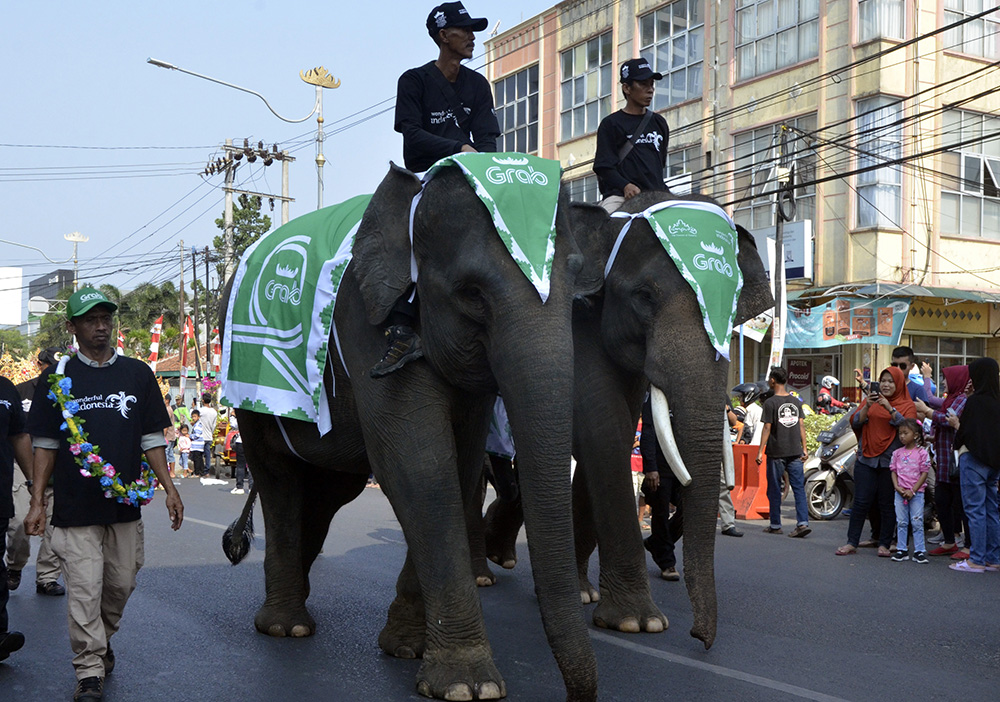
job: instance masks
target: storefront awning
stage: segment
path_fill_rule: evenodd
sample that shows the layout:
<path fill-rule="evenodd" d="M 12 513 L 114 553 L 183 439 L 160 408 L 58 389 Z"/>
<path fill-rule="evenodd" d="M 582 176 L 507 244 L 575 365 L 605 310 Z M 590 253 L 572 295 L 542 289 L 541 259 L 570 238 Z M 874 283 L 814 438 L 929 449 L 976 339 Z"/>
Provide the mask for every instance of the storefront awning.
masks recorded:
<path fill-rule="evenodd" d="M 871 297 L 915 297 L 934 298 L 981 303 L 1000 303 L 1000 293 L 984 291 L 960 290 L 962 289 L 909 284 L 880 282 L 866 285 L 852 289 L 847 285 L 836 286 L 832 288 L 814 287 L 788 292 L 787 297 L 789 302 L 812 297 L 819 298 L 845 294 L 854 296 Z"/>

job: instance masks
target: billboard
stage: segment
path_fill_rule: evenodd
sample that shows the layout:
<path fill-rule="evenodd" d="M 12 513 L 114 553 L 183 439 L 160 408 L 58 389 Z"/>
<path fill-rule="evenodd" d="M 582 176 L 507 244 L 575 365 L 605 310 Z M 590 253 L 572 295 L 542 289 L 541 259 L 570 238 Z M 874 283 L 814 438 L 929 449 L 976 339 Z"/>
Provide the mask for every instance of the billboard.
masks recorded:
<path fill-rule="evenodd" d="M 22 269 L 18 267 L 0 267 L 0 325 L 8 325 L 17 326 L 22 324 Z"/>
<path fill-rule="evenodd" d="M 879 298 L 878 299 L 846 298 L 837 298 L 817 307 L 806 309 L 789 308 L 786 345 L 790 348 L 828 348 L 848 344 L 872 344 L 897 345 L 909 311 L 910 301 L 904 298 Z"/>
<path fill-rule="evenodd" d="M 58 269 L 39 277 L 29 282 L 28 286 L 29 290 L 29 298 L 35 297 L 39 297 L 47 299 L 55 299 L 60 291 L 67 287 L 72 287 L 73 283 L 73 271 L 70 269 Z"/>

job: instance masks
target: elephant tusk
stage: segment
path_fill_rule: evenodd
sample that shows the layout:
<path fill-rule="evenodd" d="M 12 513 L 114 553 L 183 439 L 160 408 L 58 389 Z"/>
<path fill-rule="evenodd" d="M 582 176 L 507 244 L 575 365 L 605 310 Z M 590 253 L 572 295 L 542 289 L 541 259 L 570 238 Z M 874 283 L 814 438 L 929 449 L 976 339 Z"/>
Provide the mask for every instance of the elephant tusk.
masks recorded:
<path fill-rule="evenodd" d="M 672 471 L 679 482 L 684 486 L 690 485 L 692 479 L 681 457 L 672 429 L 668 403 L 664 393 L 654 385 L 650 387 L 654 424 L 659 445 Z"/>
<path fill-rule="evenodd" d="M 722 463 L 725 485 L 728 490 L 733 490 L 735 486 L 735 469 L 730 431 L 728 420 L 724 417 L 723 424 L 723 459 Z"/>

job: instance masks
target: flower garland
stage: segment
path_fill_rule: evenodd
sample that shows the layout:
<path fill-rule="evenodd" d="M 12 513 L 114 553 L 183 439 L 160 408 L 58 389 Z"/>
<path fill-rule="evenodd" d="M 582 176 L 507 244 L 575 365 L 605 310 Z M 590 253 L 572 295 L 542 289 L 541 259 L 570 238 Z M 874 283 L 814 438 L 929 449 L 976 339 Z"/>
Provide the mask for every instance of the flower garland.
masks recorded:
<path fill-rule="evenodd" d="M 70 356 L 66 355 L 60 361 L 56 370 L 50 377 L 50 391 L 47 396 L 61 410 L 64 421 L 59 430 L 69 430 L 70 451 L 81 468 L 80 473 L 85 477 L 95 477 L 99 479 L 106 498 L 114 498 L 120 503 L 131 506 L 142 506 L 152 501 L 157 481 L 144 456 L 141 463 L 141 478 L 125 486 L 115 468 L 99 455 L 99 446 L 89 443 L 87 433 L 81 429 L 86 420 L 76 416 L 80 409 L 79 404 L 70 393 L 72 386 L 71 378 L 65 376 L 65 366 Z"/>

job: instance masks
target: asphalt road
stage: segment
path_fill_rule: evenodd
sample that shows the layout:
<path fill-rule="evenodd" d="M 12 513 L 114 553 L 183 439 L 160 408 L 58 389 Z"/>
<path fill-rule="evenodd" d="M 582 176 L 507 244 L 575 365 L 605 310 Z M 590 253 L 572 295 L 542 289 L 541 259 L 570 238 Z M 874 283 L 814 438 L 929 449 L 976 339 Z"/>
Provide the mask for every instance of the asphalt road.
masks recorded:
<path fill-rule="evenodd" d="M 845 540 L 847 521 L 815 523 L 812 535 L 800 540 L 762 534 L 763 522 L 740 522 L 745 538 L 718 537 L 716 567 L 720 605 L 717 642 L 709 652 L 688 634 L 692 618 L 684 584 L 662 582 L 649 561 L 654 597 L 671 622 L 663 634 L 624 635 L 591 628 L 603 700 L 837 701 L 994 700 L 1000 698 L 1000 574 L 968 575 L 952 572 L 940 558 L 927 565 L 878 559 L 872 549 L 851 557 L 834 557 L 833 550 Z M 219 547 L 223 527 L 238 515 L 243 498 L 228 494 L 231 486 L 206 486 L 187 479 L 181 487 L 187 516 L 180 532 L 170 532 L 161 494 L 145 510 L 147 559 L 116 639 L 117 668 L 106 684 L 106 699 L 120 702 L 196 700 L 419 700 L 413 685 L 419 662 L 396 660 L 380 654 L 376 642 L 404 555 L 404 539 L 387 501 L 378 490 L 369 489 L 338 515 L 312 575 L 311 610 L 318 623 L 318 634 L 308 639 L 272 639 L 254 632 L 252 617 L 263 596 L 263 533 L 245 563 L 232 568 Z M 526 545 L 520 541 L 518 568 L 499 572 L 498 585 L 481 591 L 492 646 L 511 700 L 551 701 L 565 699 L 561 679 L 544 637 L 533 592 Z M 0 702 L 28 702 L 70 699 L 74 683 L 63 599 L 36 595 L 31 564 L 9 604 L 11 626 L 25 632 L 27 645 L 0 666 Z M 792 520 L 791 497 L 785 504 L 786 527 Z"/>

